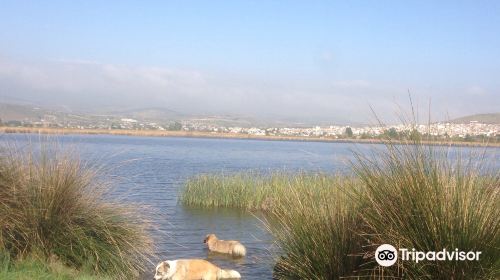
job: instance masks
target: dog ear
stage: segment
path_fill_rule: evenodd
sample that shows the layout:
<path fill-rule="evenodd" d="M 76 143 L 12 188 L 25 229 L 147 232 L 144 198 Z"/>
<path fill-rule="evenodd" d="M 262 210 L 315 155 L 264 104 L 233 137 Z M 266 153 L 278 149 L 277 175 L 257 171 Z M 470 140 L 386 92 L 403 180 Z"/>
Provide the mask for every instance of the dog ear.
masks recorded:
<path fill-rule="evenodd" d="M 162 273 L 167 272 L 170 267 L 169 263 L 166 261 L 162 261 L 164 262 L 159 263 L 156 270 L 157 272 Z"/>

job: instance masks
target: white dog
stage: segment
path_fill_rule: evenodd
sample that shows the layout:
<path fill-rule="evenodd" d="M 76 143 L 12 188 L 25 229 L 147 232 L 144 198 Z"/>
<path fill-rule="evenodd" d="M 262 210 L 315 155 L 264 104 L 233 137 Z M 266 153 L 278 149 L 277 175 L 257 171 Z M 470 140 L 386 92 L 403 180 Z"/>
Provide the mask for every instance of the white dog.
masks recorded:
<path fill-rule="evenodd" d="M 237 279 L 241 278 L 240 274 L 236 271 L 232 270 L 224 270 L 205 260 L 199 259 L 179 259 L 181 260 L 164 261 L 158 264 L 156 268 L 156 272 L 154 278 L 156 280 L 206 280 L 229 279 Z"/>

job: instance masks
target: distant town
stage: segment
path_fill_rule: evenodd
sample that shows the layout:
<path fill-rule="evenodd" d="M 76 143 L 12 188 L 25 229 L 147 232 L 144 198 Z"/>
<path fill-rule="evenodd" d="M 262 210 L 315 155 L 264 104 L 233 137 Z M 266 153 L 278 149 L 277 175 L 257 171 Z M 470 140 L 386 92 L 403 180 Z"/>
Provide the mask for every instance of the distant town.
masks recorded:
<path fill-rule="evenodd" d="M 424 136 L 431 140 L 445 140 L 450 139 L 454 141 L 487 141 L 500 142 L 500 123 L 482 123 L 478 121 L 469 121 L 465 123 L 443 122 L 428 124 L 412 125 L 408 124 L 363 126 L 336 125 L 301 127 L 287 127 L 226 125 L 209 118 L 204 118 L 181 120 L 158 120 L 154 121 L 128 117 L 123 117 L 112 115 L 91 115 L 73 114 L 47 111 L 34 107 L 24 114 L 11 114 L 6 118 L 0 119 L 0 127 L 73 129 L 82 130 L 126 130 L 149 131 L 173 131 L 198 132 L 240 136 L 248 136 L 263 137 L 267 136 L 336 139 L 379 139 L 383 138 L 402 139 L 410 139 Z M 13 107 L 4 107 L 12 111 Z M 13 109 L 19 111 L 21 107 Z"/>

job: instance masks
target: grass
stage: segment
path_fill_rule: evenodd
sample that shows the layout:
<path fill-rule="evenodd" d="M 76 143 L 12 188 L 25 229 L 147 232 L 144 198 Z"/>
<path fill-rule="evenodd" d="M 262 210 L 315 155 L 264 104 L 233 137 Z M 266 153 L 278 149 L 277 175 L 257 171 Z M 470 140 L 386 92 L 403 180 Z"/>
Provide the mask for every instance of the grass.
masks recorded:
<path fill-rule="evenodd" d="M 401 145 L 388 142 L 385 149 L 369 154 L 356 154 L 352 165 L 353 177 L 338 176 L 322 174 L 291 174 L 279 173 L 271 175 L 248 174 L 242 173 L 234 175 L 202 175 L 189 180 L 181 197 L 182 204 L 200 207 L 232 207 L 249 210 L 263 210 L 270 216 L 268 227 L 281 251 L 275 267 L 274 275 L 275 279 L 337 279 L 341 278 L 394 279 L 498 279 L 500 275 L 500 261 L 498 254 L 500 247 L 500 174 L 498 170 L 488 168 L 485 159 L 471 155 L 461 157 L 459 152 L 452 157 L 447 149 L 422 145 L 418 141 Z M 397 248 L 414 248 L 419 251 L 458 250 L 483 252 L 479 261 L 425 261 L 417 264 L 409 261 L 400 261 L 392 267 L 384 268 L 375 264 L 374 255 L 375 248 L 384 243 L 392 244 Z"/>
<path fill-rule="evenodd" d="M 271 211 L 272 221 L 266 223 L 269 230 L 275 238 L 279 251 L 283 253 L 275 266 L 273 275 L 274 279 L 338 279 L 342 277 L 354 277 L 366 274 L 363 255 L 361 253 L 364 239 L 356 234 L 360 229 L 361 221 L 357 213 L 357 205 L 351 201 L 350 189 L 354 189 L 359 187 L 355 179 L 338 177 L 330 180 L 328 195 L 322 195 L 318 196 L 315 190 L 318 186 L 298 191 L 293 189 L 282 199 L 280 204 L 276 205 Z"/>
<path fill-rule="evenodd" d="M 337 178 L 324 174 L 310 174 L 306 173 L 290 174 L 282 172 L 277 172 L 267 175 L 260 175 L 256 173 L 247 173 L 243 172 L 229 175 L 219 174 L 206 174 L 197 176 L 188 180 L 180 196 L 180 201 L 185 205 L 203 207 L 223 207 L 238 208 L 248 210 L 260 210 L 269 211 L 275 206 L 280 204 L 281 198 L 286 198 L 288 194 L 291 190 L 297 191 L 309 189 L 314 190 L 314 195 L 318 197 L 324 196 L 330 189 L 327 187 L 332 184 Z"/>
<path fill-rule="evenodd" d="M 48 280 L 102 280 L 113 279 L 106 277 L 94 275 L 91 271 L 79 271 L 71 268 L 59 262 L 53 260 L 49 261 L 34 257 L 30 257 L 22 260 L 11 261 L 7 254 L 0 254 L 0 279 L 6 279 L 29 280 L 33 279 Z"/>
<path fill-rule="evenodd" d="M 437 251 L 445 248 L 449 250 L 482 251 L 480 261 L 455 262 L 451 261 L 424 262 L 417 264 L 413 262 L 401 262 L 387 269 L 378 268 L 375 274 L 413 279 L 498 279 L 500 275 L 500 261 L 498 254 L 500 247 L 500 174 L 498 170 L 488 168 L 485 160 L 474 155 L 459 156 L 451 160 L 447 150 L 417 144 L 409 145 L 387 145 L 387 149 L 379 152 L 370 157 L 358 154 L 353 168 L 358 177 L 363 183 L 363 192 L 359 192 L 360 214 L 366 227 L 362 234 L 368 237 L 369 244 L 377 245 L 387 243 L 403 248 L 415 249 L 419 251 Z"/>
<path fill-rule="evenodd" d="M 358 204 L 352 202 L 353 189 L 359 188 L 359 181 L 355 178 L 323 174 L 298 173 L 294 174 L 279 172 L 268 175 L 260 175 L 256 173 L 239 173 L 230 175 L 216 174 L 201 175 L 188 180 L 181 196 L 181 202 L 186 205 L 201 207 L 225 207 L 263 211 L 268 214 L 269 220 L 267 227 L 274 236 L 280 251 L 284 253 L 275 267 L 274 276 L 279 279 L 312 279 L 337 279 L 343 276 L 362 275 L 365 271 L 361 245 L 364 239 L 356 233 L 361 222 L 357 212 Z"/>
<path fill-rule="evenodd" d="M 10 146 L 2 148 L 0 155 L 0 250 L 6 253 L 12 261 L 10 267 L 15 268 L 17 263 L 26 259 L 35 258 L 37 262 L 48 263 L 52 260 L 78 271 L 90 271 L 93 275 L 107 276 L 117 279 L 137 279 L 147 266 L 153 250 L 152 240 L 149 236 L 150 223 L 139 214 L 138 206 L 121 203 L 110 198 L 111 185 L 102 176 L 98 167 L 81 161 L 75 154 L 52 147 L 18 149 Z M 38 266 L 34 264 L 34 271 L 39 271 Z M 9 269 L 1 273 L 10 273 Z"/>

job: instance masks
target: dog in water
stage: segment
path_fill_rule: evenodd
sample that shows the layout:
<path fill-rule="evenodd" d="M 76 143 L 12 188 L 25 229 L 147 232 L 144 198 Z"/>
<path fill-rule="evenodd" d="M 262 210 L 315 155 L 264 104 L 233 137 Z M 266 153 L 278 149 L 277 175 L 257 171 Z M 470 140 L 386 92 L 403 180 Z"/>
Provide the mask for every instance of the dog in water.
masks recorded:
<path fill-rule="evenodd" d="M 246 255 L 246 250 L 244 246 L 238 241 L 231 240 L 227 241 L 218 239 L 215 234 L 209 234 L 204 238 L 204 243 L 207 244 L 209 251 L 226 254 L 230 254 L 234 257 L 242 257 Z"/>
<path fill-rule="evenodd" d="M 237 279 L 241 278 L 240 274 L 234 270 L 224 270 L 205 260 L 199 259 L 178 259 L 180 260 L 164 261 L 157 265 L 154 280 L 206 280 L 229 279 Z"/>

